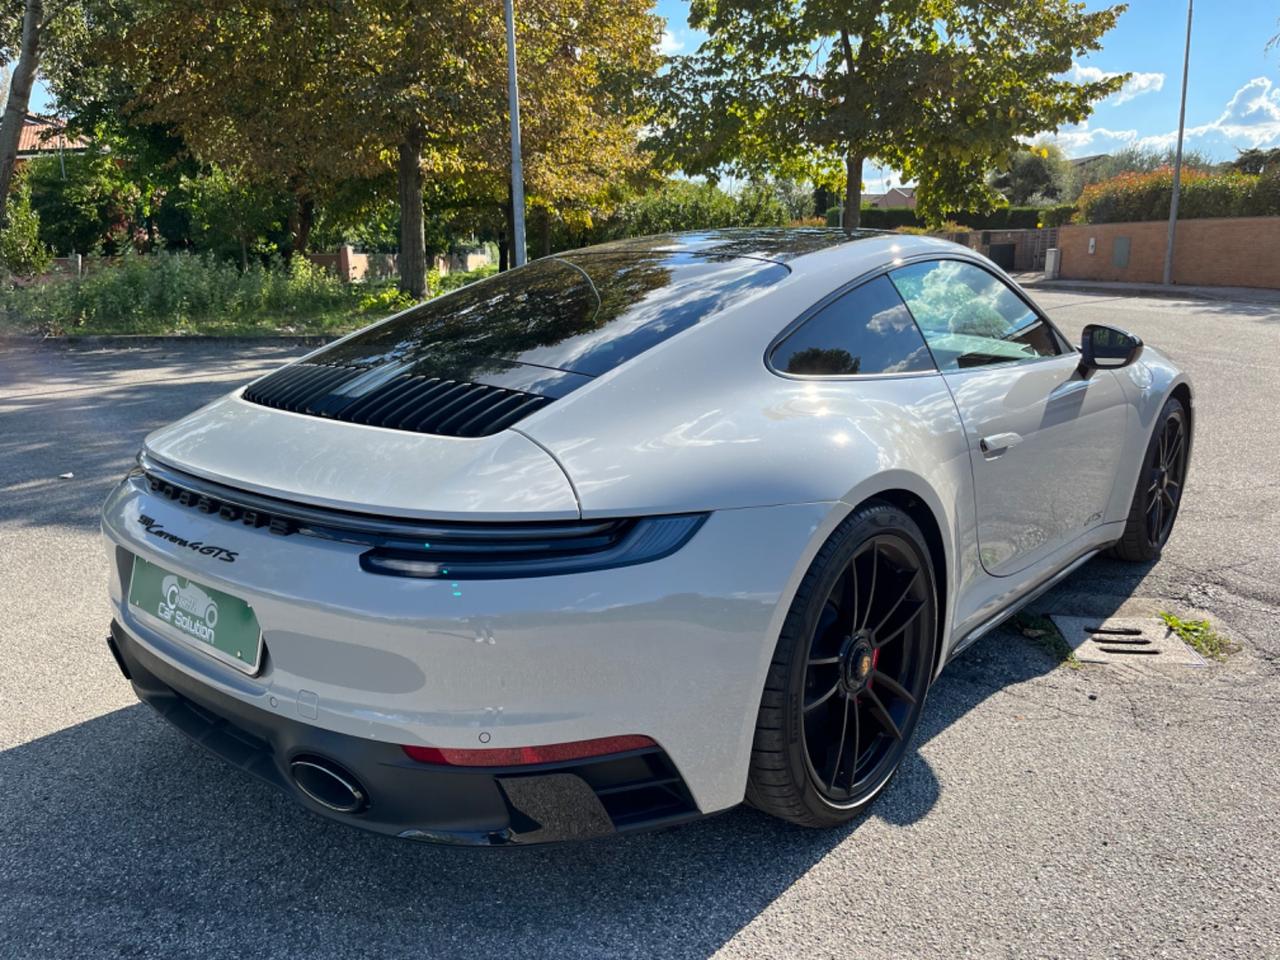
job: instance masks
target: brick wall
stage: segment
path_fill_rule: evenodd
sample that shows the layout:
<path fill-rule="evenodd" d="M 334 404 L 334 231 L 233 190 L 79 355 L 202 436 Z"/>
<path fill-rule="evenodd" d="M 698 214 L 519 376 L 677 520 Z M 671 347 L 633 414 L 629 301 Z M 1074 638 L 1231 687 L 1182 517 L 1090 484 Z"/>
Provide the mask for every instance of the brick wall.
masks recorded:
<path fill-rule="evenodd" d="M 1173 275 L 1174 284 L 1209 285 L 1280 288 L 1280 217 L 1189 219 L 1178 223 Z M 1058 242 L 1061 253 L 1061 279 L 1074 279 L 1139 282 L 1162 282 L 1168 221 L 1145 222 L 1070 226 L 1060 228 Z M 1128 242 L 1127 264 L 1124 255 L 1124 241 Z M 1091 238 L 1094 242 L 1094 253 L 1088 252 Z"/>

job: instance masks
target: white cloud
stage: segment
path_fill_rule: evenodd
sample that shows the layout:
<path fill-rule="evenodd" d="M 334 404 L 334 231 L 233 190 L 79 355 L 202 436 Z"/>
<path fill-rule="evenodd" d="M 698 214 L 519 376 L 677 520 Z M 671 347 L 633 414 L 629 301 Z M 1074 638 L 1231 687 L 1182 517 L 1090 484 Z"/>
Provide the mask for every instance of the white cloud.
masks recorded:
<path fill-rule="evenodd" d="M 1103 153 L 1133 145 L 1140 138 L 1136 129 L 1114 130 L 1103 127 L 1093 127 L 1086 121 L 1078 125 L 1043 136 L 1046 141 L 1057 144 L 1068 157 L 1072 157 Z"/>
<path fill-rule="evenodd" d="M 1163 88 L 1166 74 L 1158 72 L 1134 72 L 1118 92 L 1105 101 L 1115 105 L 1120 105 L 1144 94 L 1158 92 Z M 1096 82 L 1120 75 L 1115 72 L 1109 72 L 1096 67 L 1072 62 L 1071 79 L 1076 82 Z"/>
<path fill-rule="evenodd" d="M 684 43 L 677 38 L 670 30 L 664 30 L 657 46 L 658 52 L 665 56 L 671 56 L 680 52 L 684 47 Z"/>
<path fill-rule="evenodd" d="M 1249 81 L 1236 91 L 1220 116 L 1212 122 L 1187 128 L 1186 141 L 1201 141 L 1205 146 L 1256 147 L 1280 145 L 1280 89 L 1268 77 L 1258 77 Z M 1147 148 L 1164 149 L 1176 145 L 1176 131 L 1140 138 L 1138 145 Z"/>

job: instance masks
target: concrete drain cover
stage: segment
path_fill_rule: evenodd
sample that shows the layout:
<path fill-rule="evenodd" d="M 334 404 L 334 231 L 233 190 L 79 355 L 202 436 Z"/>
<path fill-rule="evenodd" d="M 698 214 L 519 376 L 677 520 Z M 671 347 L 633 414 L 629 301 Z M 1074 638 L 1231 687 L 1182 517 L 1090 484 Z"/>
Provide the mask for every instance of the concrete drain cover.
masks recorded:
<path fill-rule="evenodd" d="M 1135 666 L 1145 662 L 1201 667 L 1206 666 L 1206 661 L 1177 637 L 1160 618 L 1151 617 L 1117 618 L 1106 619 L 1050 615 L 1080 662 L 1109 664 L 1126 663 Z"/>

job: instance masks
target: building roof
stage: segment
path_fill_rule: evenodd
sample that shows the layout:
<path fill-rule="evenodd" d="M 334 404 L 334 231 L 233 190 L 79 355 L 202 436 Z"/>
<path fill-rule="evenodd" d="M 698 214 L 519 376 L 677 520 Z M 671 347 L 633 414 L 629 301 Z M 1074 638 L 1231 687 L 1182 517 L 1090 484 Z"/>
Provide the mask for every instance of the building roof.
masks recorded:
<path fill-rule="evenodd" d="M 19 133 L 18 156 L 30 156 L 62 150 L 79 151 L 88 148 L 88 141 L 82 138 L 67 135 L 63 124 L 55 119 L 28 114 Z"/>

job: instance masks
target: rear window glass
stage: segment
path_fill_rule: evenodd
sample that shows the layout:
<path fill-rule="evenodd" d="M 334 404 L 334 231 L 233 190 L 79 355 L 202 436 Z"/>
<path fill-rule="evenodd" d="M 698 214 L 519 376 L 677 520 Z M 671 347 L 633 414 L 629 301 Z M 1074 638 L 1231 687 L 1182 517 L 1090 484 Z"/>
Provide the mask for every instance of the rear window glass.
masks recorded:
<path fill-rule="evenodd" d="M 539 260 L 525 267 L 482 280 L 420 306 L 324 352 L 326 362 L 380 363 L 393 361 L 412 364 L 416 373 L 462 380 L 500 359 L 594 375 L 602 374 L 698 322 L 769 287 L 788 275 L 788 268 L 776 263 L 674 252 L 582 254 Z"/>
<path fill-rule="evenodd" d="M 934 369 L 933 361 L 925 342 L 910 313 L 888 279 L 879 277 L 854 289 L 822 308 L 778 345 L 771 357 L 776 370 L 796 375 L 827 376 L 913 372 Z"/>

